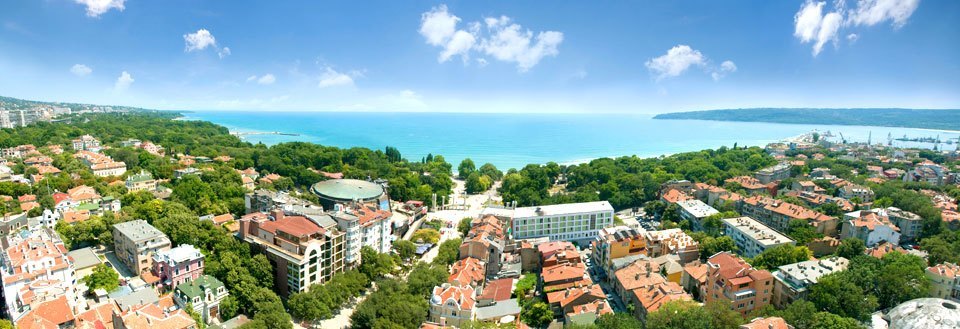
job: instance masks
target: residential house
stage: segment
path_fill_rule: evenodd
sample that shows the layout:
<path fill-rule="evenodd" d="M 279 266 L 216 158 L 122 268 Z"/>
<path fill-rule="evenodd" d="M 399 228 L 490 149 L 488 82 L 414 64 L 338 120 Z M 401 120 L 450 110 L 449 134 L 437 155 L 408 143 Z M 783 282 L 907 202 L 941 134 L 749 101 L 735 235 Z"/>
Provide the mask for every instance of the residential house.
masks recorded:
<path fill-rule="evenodd" d="M 602 299 L 580 305 L 573 306 L 572 311 L 564 315 L 564 320 L 567 325 L 588 325 L 592 324 L 600 317 L 607 314 L 611 314 L 614 312 L 610 306 L 608 301 Z"/>
<path fill-rule="evenodd" d="M 444 323 L 451 326 L 460 327 L 472 321 L 474 317 L 474 311 L 476 304 L 474 287 L 466 286 L 455 286 L 445 282 L 442 286 L 434 287 L 430 300 L 429 320 L 438 323 Z"/>
<path fill-rule="evenodd" d="M 809 292 L 809 288 L 816 283 L 821 276 L 848 269 L 849 262 L 846 258 L 834 256 L 833 257 L 816 260 L 810 260 L 781 266 L 772 274 L 775 280 L 774 284 L 773 305 L 781 309 L 798 300 L 805 300 Z"/>
<path fill-rule="evenodd" d="M 605 301 L 606 297 L 603 290 L 599 284 L 591 284 L 577 287 L 570 287 L 565 289 L 547 293 L 547 301 L 555 315 L 562 316 L 567 313 L 572 312 L 574 307 L 597 301 Z"/>
<path fill-rule="evenodd" d="M 17 319 L 30 309 L 37 309 L 39 305 L 55 299 L 64 298 L 70 309 L 78 304 L 77 282 L 72 259 L 67 255 L 66 248 L 55 231 L 51 230 L 26 231 L 8 236 L 4 244 L 8 246 L 0 256 L 3 285 L 4 308 L 9 319 Z"/>
<path fill-rule="evenodd" d="M 768 249 L 785 244 L 790 245 L 794 245 L 795 241 L 773 229 L 749 217 L 740 217 L 736 218 L 728 218 L 722 219 L 725 234 L 733 239 L 736 244 L 741 255 L 748 257 L 755 257 Z"/>
<path fill-rule="evenodd" d="M 735 183 L 739 185 L 750 195 L 761 194 L 769 194 L 773 195 L 776 185 L 774 184 L 768 185 L 763 183 L 759 180 L 753 177 L 747 176 L 737 176 L 725 180 L 726 183 Z"/>
<path fill-rule="evenodd" d="M 785 179 L 790 177 L 792 165 L 788 162 L 782 162 L 770 167 L 764 168 L 756 172 L 754 176 L 761 184 L 769 184 L 769 183 Z"/>
<path fill-rule="evenodd" d="M 447 281 L 453 285 L 479 287 L 485 280 L 485 267 L 483 262 L 475 258 L 468 257 L 459 260 L 452 265 L 451 273 Z"/>
<path fill-rule="evenodd" d="M 928 267 L 925 273 L 930 282 L 930 297 L 937 298 L 948 299 L 960 302 L 960 267 L 956 264 L 944 262 L 935 266 Z"/>
<path fill-rule="evenodd" d="M 649 259 L 638 259 L 635 262 L 615 271 L 613 277 L 614 281 L 613 283 L 614 289 L 620 297 L 624 305 L 632 303 L 639 308 L 635 295 L 631 293 L 633 290 L 668 282 L 659 272 L 657 265 Z"/>
<path fill-rule="evenodd" d="M 153 268 L 153 257 L 155 253 L 171 249 L 171 243 L 168 237 L 163 233 L 143 220 L 135 220 L 116 224 L 113 227 L 113 235 L 116 257 L 134 273 L 139 275 L 149 271 Z"/>
<path fill-rule="evenodd" d="M 849 200 L 859 199 L 859 203 L 870 203 L 874 201 L 875 197 L 875 193 L 868 187 L 860 185 L 852 184 L 842 186 L 838 191 L 840 197 Z"/>
<path fill-rule="evenodd" d="M 882 242 L 888 242 L 895 245 L 900 244 L 900 237 L 899 228 L 892 223 L 890 221 L 883 209 L 875 209 L 878 211 L 868 210 L 862 210 L 844 214 L 846 220 L 843 224 L 840 239 L 855 237 L 863 241 L 867 247 L 872 247 Z"/>
<path fill-rule="evenodd" d="M 163 309 L 159 305 L 152 303 L 135 306 L 128 310 L 113 314 L 113 319 L 114 329 L 162 328 L 165 329 L 195 329 L 199 327 L 195 321 L 191 316 L 181 309 L 175 310 L 171 312 Z"/>
<path fill-rule="evenodd" d="M 773 277 L 769 271 L 755 269 L 740 258 L 728 252 L 720 252 L 710 257 L 707 262 L 707 279 L 702 292 L 703 300 L 707 303 L 719 300 L 730 302 L 733 310 L 743 314 L 747 314 L 754 310 L 770 304 L 773 292 Z"/>
<path fill-rule="evenodd" d="M 161 250 L 153 254 L 153 262 L 152 273 L 158 280 L 158 288 L 162 291 L 172 290 L 181 284 L 189 280 L 197 280 L 203 275 L 204 265 L 204 255 L 196 248 L 189 244 L 183 244 L 174 248 L 165 250 Z"/>
<path fill-rule="evenodd" d="M 202 320 L 206 323 L 210 323 L 215 320 L 219 321 L 220 317 L 219 305 L 228 296 L 228 292 L 223 283 L 212 276 L 208 275 L 201 275 L 201 276 L 187 280 L 181 284 L 177 285 L 173 294 L 177 306 L 184 310 L 191 306 L 194 312 L 201 315 Z"/>
<path fill-rule="evenodd" d="M 157 182 L 149 172 L 142 170 L 141 169 L 140 173 L 133 175 L 129 176 L 125 181 L 125 186 L 129 192 L 146 191 L 154 190 L 157 186 Z"/>
<path fill-rule="evenodd" d="M 768 318 L 758 317 L 760 318 L 755 318 L 748 323 L 744 324 L 739 327 L 741 329 L 794 329 L 794 326 L 788 324 L 783 318 L 777 317 L 766 317 Z"/>
<path fill-rule="evenodd" d="M 58 298 L 40 303 L 34 308 L 29 310 L 21 317 L 15 319 L 16 328 L 25 329 L 38 329 L 73 328 L 76 320 L 71 306 L 65 296 L 60 296 Z"/>
<path fill-rule="evenodd" d="M 576 263 L 581 263 L 581 258 L 580 253 L 572 243 L 567 241 L 550 241 L 552 242 L 543 243 L 537 246 L 538 251 L 541 256 L 541 267 L 551 267 L 559 264 Z"/>
<path fill-rule="evenodd" d="M 633 296 L 632 298 L 635 302 L 635 309 L 634 314 L 638 319 L 645 320 L 648 314 L 655 312 L 663 305 L 668 302 L 678 300 L 693 300 L 692 296 L 683 290 L 683 288 L 676 282 L 666 282 L 658 283 L 635 289 L 630 292 Z"/>
<path fill-rule="evenodd" d="M 586 267 L 581 263 L 575 263 L 571 264 L 567 263 L 543 268 L 540 276 L 542 291 L 547 293 L 573 287 L 588 285 L 593 282 L 587 274 Z"/>
<path fill-rule="evenodd" d="M 485 216 L 471 221 L 471 228 L 463 240 L 459 248 L 459 255 L 460 259 L 471 258 L 475 258 L 484 262 L 486 267 L 486 272 L 491 275 L 496 273 L 500 270 L 501 264 L 501 259 L 504 252 L 505 244 L 505 233 L 500 220 L 495 216 Z M 540 263 L 538 257 L 536 263 Z"/>
<path fill-rule="evenodd" d="M 681 285 L 684 290 L 691 293 L 695 299 L 700 299 L 699 293 L 700 294 L 706 281 L 706 276 L 708 269 L 707 265 L 698 260 L 684 265 L 681 281 Z"/>

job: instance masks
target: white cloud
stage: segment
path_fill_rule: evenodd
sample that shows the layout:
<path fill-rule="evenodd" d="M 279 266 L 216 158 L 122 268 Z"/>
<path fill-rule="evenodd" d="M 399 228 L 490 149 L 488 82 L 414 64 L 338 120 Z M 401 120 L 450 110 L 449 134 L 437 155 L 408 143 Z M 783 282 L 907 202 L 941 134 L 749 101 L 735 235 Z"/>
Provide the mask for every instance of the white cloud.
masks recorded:
<path fill-rule="evenodd" d="M 919 5 L 920 0 L 859 0 L 856 7 L 850 14 L 848 19 L 850 23 L 856 26 L 864 25 L 867 26 L 872 26 L 885 21 L 890 20 L 894 28 L 899 28 L 905 25 L 909 18 Z"/>
<path fill-rule="evenodd" d="M 76 3 L 86 6 L 86 12 L 87 16 L 92 17 L 98 17 L 112 9 L 116 9 L 122 12 L 125 8 L 124 4 L 125 0 L 75 0 Z"/>
<path fill-rule="evenodd" d="M 75 75 L 81 77 L 86 76 L 92 73 L 92 69 L 89 67 L 83 64 L 76 64 L 71 67 L 70 72 Z"/>
<path fill-rule="evenodd" d="M 324 71 L 320 76 L 318 87 L 323 88 L 341 86 L 350 86 L 354 84 L 354 81 L 352 75 L 359 75 L 356 71 L 349 75 L 345 73 L 338 72 L 331 67 L 327 66 Z"/>
<path fill-rule="evenodd" d="M 710 73 L 713 80 L 718 81 L 726 75 L 737 71 L 737 67 L 734 62 L 729 60 L 725 60 L 727 61 L 722 62 L 718 69 Z"/>
<path fill-rule="evenodd" d="M 185 51 L 188 52 L 199 50 L 202 50 L 208 47 L 216 47 L 216 39 L 208 30 L 204 29 L 200 29 L 195 32 L 183 35 L 185 42 Z"/>
<path fill-rule="evenodd" d="M 691 66 L 702 66 L 706 65 L 706 58 L 701 52 L 686 45 L 677 45 L 667 51 L 665 55 L 648 60 L 645 65 L 650 71 L 656 75 L 656 79 L 659 80 L 666 78 L 678 76 L 684 72 Z"/>
<path fill-rule="evenodd" d="M 486 66 L 488 63 L 488 61 L 484 58 L 478 58 L 476 61 L 479 66 L 482 67 Z"/>
<path fill-rule="evenodd" d="M 276 80 L 275 76 L 272 74 L 266 74 L 258 79 L 257 78 L 257 83 L 262 85 L 266 85 L 273 84 Z"/>
<path fill-rule="evenodd" d="M 544 57 L 558 55 L 558 45 L 563 42 L 563 33 L 555 31 L 533 32 L 513 22 L 506 16 L 484 18 L 486 30 L 482 31 L 480 22 L 469 22 L 464 29 L 458 29 L 460 18 L 450 13 L 445 5 L 440 5 L 421 15 L 421 24 L 419 32 L 425 39 L 427 44 L 442 48 L 437 60 L 444 63 L 458 54 L 466 65 L 473 50 L 505 62 L 516 63 L 518 70 L 524 72 L 536 65 Z M 487 59 L 477 59 L 478 64 L 482 67 L 487 64 Z"/>
<path fill-rule="evenodd" d="M 223 58 L 228 56 L 231 55 L 231 51 L 229 47 L 224 47 L 218 51 L 218 55 L 220 59 L 224 59 Z"/>
<path fill-rule="evenodd" d="M 844 0 L 834 0 L 832 12 L 823 13 L 827 2 L 810 0 L 806 0 L 794 17 L 795 30 L 793 35 L 803 43 L 813 43 L 812 53 L 815 58 L 822 50 L 826 43 L 831 42 L 837 46 L 841 30 L 857 26 L 872 26 L 885 21 L 890 21 L 895 29 L 904 26 L 919 4 L 919 0 L 858 0 L 855 7 L 851 10 L 846 10 L 846 4 Z M 849 33 L 846 38 L 851 42 L 855 42 L 860 36 L 855 33 Z"/>
<path fill-rule="evenodd" d="M 117 79 L 115 83 L 114 89 L 117 91 L 123 91 L 129 88 L 130 85 L 135 81 L 132 77 L 127 71 L 123 71 Z"/>
<path fill-rule="evenodd" d="M 251 82 L 257 79 L 258 77 L 256 75 L 253 75 L 249 76 L 246 80 L 247 82 Z"/>

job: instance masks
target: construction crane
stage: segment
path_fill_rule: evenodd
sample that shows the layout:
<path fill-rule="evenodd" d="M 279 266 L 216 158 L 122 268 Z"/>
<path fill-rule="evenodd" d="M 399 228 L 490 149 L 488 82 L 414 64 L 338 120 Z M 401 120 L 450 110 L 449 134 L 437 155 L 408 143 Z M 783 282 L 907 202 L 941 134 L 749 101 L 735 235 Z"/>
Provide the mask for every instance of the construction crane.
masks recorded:
<path fill-rule="evenodd" d="M 845 144 L 847 143 L 845 137 L 841 134 L 843 133 L 838 131 L 839 134 L 841 138 L 841 144 Z"/>

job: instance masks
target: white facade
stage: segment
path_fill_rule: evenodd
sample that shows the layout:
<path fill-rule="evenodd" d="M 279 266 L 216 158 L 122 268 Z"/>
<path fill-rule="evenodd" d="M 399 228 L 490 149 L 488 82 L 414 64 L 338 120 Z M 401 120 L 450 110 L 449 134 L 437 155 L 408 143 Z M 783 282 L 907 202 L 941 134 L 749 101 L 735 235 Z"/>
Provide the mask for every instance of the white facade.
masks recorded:
<path fill-rule="evenodd" d="M 392 243 L 395 239 L 392 233 L 392 227 L 390 219 L 390 212 L 383 211 L 375 212 L 380 216 L 374 215 L 372 219 L 362 215 L 358 217 L 356 212 L 349 210 L 343 210 L 331 214 L 336 221 L 339 229 L 345 232 L 344 241 L 344 263 L 350 265 L 358 265 L 361 260 L 361 251 L 362 247 L 366 246 L 370 247 L 380 253 L 389 253 L 392 248 Z"/>
<path fill-rule="evenodd" d="M 745 257 L 754 257 L 766 250 L 784 244 L 795 245 L 794 241 L 773 229 L 749 217 L 741 217 L 737 218 L 727 218 L 722 220 L 725 228 L 725 234 L 733 239 L 739 250 L 739 254 Z"/>
<path fill-rule="evenodd" d="M 591 240 L 597 237 L 599 230 L 613 225 L 613 216 L 614 210 L 608 201 L 592 202 L 516 208 L 513 214 L 512 226 L 514 239 L 521 239 L 543 237 L 548 237 L 552 240 Z"/>
<path fill-rule="evenodd" d="M 77 305 L 77 285 L 74 267 L 67 254 L 61 251 L 62 243 L 54 231 L 36 230 L 25 237 L 15 234 L 9 237 L 10 246 L 2 253 L 2 269 L 4 302 L 7 308 L 10 319 L 16 320 L 29 310 L 30 302 L 36 303 L 65 296 L 71 305 Z M 28 300 L 24 300 L 25 293 L 31 295 Z"/>

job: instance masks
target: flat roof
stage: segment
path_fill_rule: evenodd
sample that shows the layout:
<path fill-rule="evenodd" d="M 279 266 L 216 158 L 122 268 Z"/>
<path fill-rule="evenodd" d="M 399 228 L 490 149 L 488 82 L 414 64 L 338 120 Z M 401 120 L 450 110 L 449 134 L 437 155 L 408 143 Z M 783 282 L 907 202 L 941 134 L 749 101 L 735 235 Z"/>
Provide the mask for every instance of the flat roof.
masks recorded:
<path fill-rule="evenodd" d="M 102 263 L 101 259 L 95 253 L 91 247 L 84 248 L 71 251 L 69 251 L 68 254 L 73 260 L 74 267 L 78 269 L 83 269 L 91 267 L 98 265 Z"/>
<path fill-rule="evenodd" d="M 707 217 L 711 215 L 719 213 L 719 211 L 712 207 L 701 201 L 696 199 L 686 200 L 676 203 L 687 212 L 697 218 Z"/>
<path fill-rule="evenodd" d="M 152 239 L 162 237 L 166 239 L 166 235 L 154 227 L 149 224 L 144 220 L 135 220 L 116 224 L 113 227 L 129 239 L 133 241 L 139 241 Z"/>
<path fill-rule="evenodd" d="M 615 211 L 608 201 L 595 201 L 597 202 L 574 203 L 550 205 L 541 206 L 523 207 L 516 208 L 514 212 L 514 218 L 523 218 L 549 216 L 584 213 L 605 212 L 611 212 Z"/>
<path fill-rule="evenodd" d="M 354 179 L 332 179 L 319 182 L 315 184 L 311 187 L 311 191 L 321 197 L 343 200 L 366 200 L 378 198 L 384 194 L 384 190 L 382 186 L 377 183 Z"/>
<path fill-rule="evenodd" d="M 730 218 L 722 219 L 726 226 L 731 227 L 749 236 L 764 246 L 775 245 L 786 243 L 793 243 L 794 241 L 784 235 L 752 218 L 744 216 L 745 217 Z"/>

